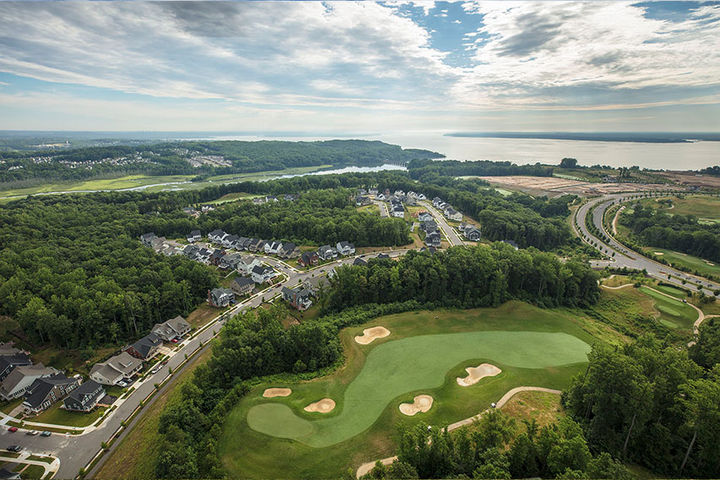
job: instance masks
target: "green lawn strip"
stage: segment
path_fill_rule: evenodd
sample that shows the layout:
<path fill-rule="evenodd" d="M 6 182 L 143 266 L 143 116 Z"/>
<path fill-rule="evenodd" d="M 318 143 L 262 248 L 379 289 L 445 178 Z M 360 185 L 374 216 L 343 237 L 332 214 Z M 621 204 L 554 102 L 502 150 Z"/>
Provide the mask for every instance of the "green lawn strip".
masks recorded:
<path fill-rule="evenodd" d="M 387 385 L 379 378 L 372 378 L 371 372 L 386 371 L 381 364 L 386 351 L 407 357 L 421 352 L 428 357 L 427 363 L 416 363 L 417 368 L 422 370 L 443 355 L 432 353 L 425 343 L 407 344 L 415 353 L 392 352 L 391 342 L 420 335 L 444 335 L 452 333 L 485 331 L 509 339 L 507 332 L 558 332 L 557 339 L 575 338 L 566 344 L 588 345 L 598 340 L 585 330 L 586 319 L 578 322 L 577 313 L 564 310 L 542 310 L 520 302 L 510 302 L 498 308 L 455 311 L 413 312 L 379 318 L 365 325 L 344 330 L 341 337 L 347 359 L 344 366 L 331 375 L 313 381 L 300 383 L 275 381 L 253 389 L 229 415 L 220 447 L 221 455 L 231 477 L 240 475 L 246 478 L 272 478 L 335 477 L 350 467 L 356 468 L 360 463 L 392 454 L 395 450 L 396 425 L 412 425 L 424 420 L 436 425 L 447 424 L 477 414 L 513 387 L 521 385 L 534 385 L 564 389 L 572 376 L 583 371 L 585 363 L 541 368 L 525 368 L 529 363 L 549 361 L 546 352 L 522 352 L 518 345 L 507 348 L 509 364 L 475 351 L 465 358 L 437 370 L 443 370 L 434 386 L 407 391 L 415 385 L 415 377 L 407 378 L 407 371 L 401 370 L 403 378 L 395 378 L 396 382 L 405 385 L 387 393 L 381 392 Z M 270 436 L 252 430 L 247 423 L 247 414 L 254 406 L 262 404 L 280 406 L 291 413 L 296 431 L 292 435 L 305 434 L 308 423 L 335 436 L 318 442 L 327 443 L 346 437 L 345 441 L 323 448 L 314 448 L 297 441 Z M 486 378 L 473 387 L 464 388 L 457 385 L 455 377 L 465 375 L 464 368 L 485 361 L 496 364 L 504 371 L 496 377 Z M 434 397 L 435 403 L 429 412 L 411 417 L 400 414 L 397 407 L 400 402 L 409 401 L 417 393 L 428 393 Z M 383 325 L 392 331 L 391 336 L 361 347 L 352 338 L 364 329 L 374 325 Z M 326 416 L 303 412 L 302 407 L 324 397 L 333 398 L 337 403 L 336 409 Z M 293 388 L 291 396 L 269 402 L 261 396 L 263 389 L 271 386 Z M 352 414 L 355 418 L 345 418 L 361 400 L 376 412 Z M 328 428 L 315 426 L 342 422 L 339 433 L 333 433 Z M 269 418 L 260 410 L 260 420 L 268 423 Z M 377 350 L 377 361 L 365 353 Z M 616 333 L 607 337 L 614 341 L 620 338 Z M 403 369 L 392 357 L 392 366 Z M 595 333 L 606 334 L 606 329 L 597 329 Z M 383 396 L 381 400 L 373 399 L 375 395 Z M 512 366 L 511 362 L 516 362 L 523 366 Z M 363 374 L 367 363 L 368 373 Z M 425 374 L 416 377 L 424 380 Z"/>
<path fill-rule="evenodd" d="M 45 411 L 37 416 L 25 419 L 25 421 L 78 427 L 83 427 L 91 425 L 103 414 L 106 408 L 102 407 L 94 409 L 91 413 L 69 411 L 59 407 L 64 403 L 61 401 L 56 403 Z"/>
<path fill-rule="evenodd" d="M 678 327 L 684 329 L 690 329 L 698 316 L 696 311 L 690 306 L 677 299 L 670 298 L 642 285 L 639 289 L 642 293 L 649 296 L 654 300 L 656 309 L 660 312 L 659 321 L 663 320 L 674 323 Z"/>
<path fill-rule="evenodd" d="M 644 251 L 664 260 L 677 267 L 683 267 L 693 272 L 697 271 L 701 275 L 706 276 L 711 275 L 716 276 L 720 276 L 720 267 L 714 262 L 710 262 L 698 257 L 661 248 L 655 247 L 645 247 Z M 662 255 L 657 255 L 657 252 L 662 253 Z"/>
<path fill-rule="evenodd" d="M 688 297 L 687 291 L 672 286 L 666 285 L 656 285 L 652 287 L 657 290 L 661 291 L 681 300 Z"/>
<path fill-rule="evenodd" d="M 21 397 L 10 401 L 3 402 L 1 407 L 0 405 L 0 410 L 4 413 L 9 415 L 13 410 L 19 406 L 24 402 L 24 399 L 25 398 Z"/>
<path fill-rule="evenodd" d="M 45 471 L 45 468 L 39 465 L 29 465 L 21 472 L 21 477 L 24 479 L 41 479 Z"/>
<path fill-rule="evenodd" d="M 28 460 L 39 461 L 50 464 L 52 463 L 54 459 L 50 457 L 35 455 L 31 455 L 26 459 Z"/>

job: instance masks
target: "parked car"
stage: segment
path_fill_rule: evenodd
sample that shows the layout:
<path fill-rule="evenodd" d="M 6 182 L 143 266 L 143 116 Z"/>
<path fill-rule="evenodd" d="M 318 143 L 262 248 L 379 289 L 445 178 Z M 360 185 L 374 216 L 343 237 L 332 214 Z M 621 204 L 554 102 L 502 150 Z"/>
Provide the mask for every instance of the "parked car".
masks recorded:
<path fill-rule="evenodd" d="M 156 374 L 159 370 L 162 367 L 158 366 L 156 366 L 149 372 L 152 374 Z"/>
<path fill-rule="evenodd" d="M 173 338 L 171 341 L 171 343 L 178 343 L 179 340 L 177 338 Z"/>
<path fill-rule="evenodd" d="M 48 431 L 44 431 L 40 433 L 40 436 L 45 437 L 49 437 L 51 436 L 51 432 Z"/>
<path fill-rule="evenodd" d="M 128 383 L 127 383 L 123 381 L 119 381 L 117 384 L 118 386 L 123 387 L 123 388 L 128 386 Z"/>
<path fill-rule="evenodd" d="M 11 432 L 17 432 L 18 428 L 13 426 L 14 427 L 10 427 L 9 430 Z"/>
<path fill-rule="evenodd" d="M 26 435 L 34 436 L 39 434 L 39 432 L 34 430 L 30 430 L 26 432 Z"/>
<path fill-rule="evenodd" d="M 22 451 L 23 448 L 21 446 L 17 445 L 11 445 L 6 448 L 6 450 L 13 452 L 18 452 Z"/>

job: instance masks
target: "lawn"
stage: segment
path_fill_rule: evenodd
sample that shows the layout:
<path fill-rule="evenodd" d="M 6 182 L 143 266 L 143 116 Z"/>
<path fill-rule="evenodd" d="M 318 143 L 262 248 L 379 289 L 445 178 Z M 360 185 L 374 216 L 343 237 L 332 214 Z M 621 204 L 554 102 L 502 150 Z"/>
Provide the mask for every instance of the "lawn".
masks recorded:
<path fill-rule="evenodd" d="M 215 200 L 210 201 L 205 203 L 216 205 L 243 200 L 250 199 L 260 196 L 252 194 L 243 192 L 235 192 L 226 194 Z"/>
<path fill-rule="evenodd" d="M 160 437 L 158 433 L 159 418 L 168 402 L 177 401 L 180 397 L 180 386 L 191 378 L 192 372 L 209 358 L 212 350 L 208 349 L 190 366 L 180 374 L 173 386 L 159 395 L 151 406 L 147 407 L 142 413 L 143 417 L 132 429 L 93 477 L 99 479 L 155 479 L 154 462 L 159 453 L 159 443 Z"/>
<path fill-rule="evenodd" d="M 671 198 L 674 206 L 672 209 L 662 208 L 668 213 L 686 215 L 694 215 L 700 219 L 715 220 L 720 220 L 720 197 L 716 196 L 694 195 L 683 198 Z"/>
<path fill-rule="evenodd" d="M 223 309 L 217 308 L 206 303 L 199 306 L 192 312 L 188 316 L 186 320 L 193 328 L 200 328 L 222 313 Z"/>
<path fill-rule="evenodd" d="M 638 288 L 642 293 L 652 298 L 656 309 L 660 312 L 659 321 L 670 328 L 691 329 L 694 322 L 698 317 L 697 312 L 690 306 L 684 303 L 680 300 L 673 299 L 659 293 L 644 286 Z"/>
<path fill-rule="evenodd" d="M 107 409 L 103 407 L 97 408 L 91 412 L 87 413 L 70 411 L 60 408 L 63 402 L 59 401 L 42 413 L 34 417 L 30 417 L 23 419 L 26 421 L 59 425 L 81 427 L 92 425 Z"/>
<path fill-rule="evenodd" d="M 667 294 L 679 299 L 686 299 L 688 296 L 688 292 L 682 289 L 668 285 L 654 285 L 653 288 Z"/>
<path fill-rule="evenodd" d="M 647 253 L 654 254 L 657 258 L 661 258 L 667 261 L 675 267 L 684 267 L 693 272 L 697 271 L 701 276 L 713 276 L 720 277 L 720 266 L 712 262 L 694 256 L 665 249 L 653 247 L 645 247 L 643 250 Z M 658 255 L 659 252 L 663 255 Z"/>
<path fill-rule="evenodd" d="M 44 467 L 37 465 L 29 465 L 23 469 L 21 474 L 21 478 L 26 479 L 41 479 L 45 471 Z"/>
<path fill-rule="evenodd" d="M 584 330 L 585 324 L 569 311 L 544 310 L 519 302 L 510 302 L 498 308 L 457 311 L 412 312 L 378 318 L 368 324 L 343 330 L 340 334 L 346 357 L 345 365 L 330 376 L 307 382 L 282 381 L 275 379 L 252 390 L 228 416 L 219 450 L 230 477 L 259 478 L 334 478 L 366 461 L 390 455 L 395 451 L 396 425 L 414 425 L 421 421 L 436 425 L 444 425 L 478 413 L 514 386 L 529 385 L 565 388 L 572 376 L 583 371 L 590 345 L 598 340 Z M 460 387 L 454 378 L 465 375 L 464 369 L 484 362 L 494 363 L 504 371 L 498 376 L 486 378 L 471 387 Z M 405 417 L 398 410 L 398 403 L 409 401 L 418 393 L 431 394 L 436 402 L 428 413 Z M 393 333 L 364 347 L 352 339 L 366 327 L 381 324 Z M 303 412 L 303 406 L 327 396 L 337 402 L 336 410 L 326 415 Z M 288 397 L 269 400 L 262 397 L 263 389 L 273 386 L 293 388 L 293 393 Z"/>

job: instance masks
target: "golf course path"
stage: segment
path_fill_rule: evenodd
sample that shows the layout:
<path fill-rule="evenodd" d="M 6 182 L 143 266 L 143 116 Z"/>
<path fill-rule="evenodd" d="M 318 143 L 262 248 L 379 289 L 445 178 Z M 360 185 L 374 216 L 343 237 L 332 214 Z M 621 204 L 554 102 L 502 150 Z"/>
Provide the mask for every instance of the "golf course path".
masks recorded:
<path fill-rule="evenodd" d="M 525 386 L 521 386 L 509 390 L 496 404 L 496 408 L 501 408 L 515 395 L 520 392 L 533 391 L 555 394 L 560 395 L 562 391 L 543 387 Z M 463 426 L 471 424 L 492 409 L 487 409 L 474 416 L 461 420 L 452 424 L 447 427 L 448 431 L 452 431 Z M 356 472 L 356 478 L 360 478 L 370 472 L 378 460 L 370 462 L 366 462 L 359 467 Z M 382 464 L 387 466 L 393 463 L 399 457 L 393 456 L 379 460 Z"/>

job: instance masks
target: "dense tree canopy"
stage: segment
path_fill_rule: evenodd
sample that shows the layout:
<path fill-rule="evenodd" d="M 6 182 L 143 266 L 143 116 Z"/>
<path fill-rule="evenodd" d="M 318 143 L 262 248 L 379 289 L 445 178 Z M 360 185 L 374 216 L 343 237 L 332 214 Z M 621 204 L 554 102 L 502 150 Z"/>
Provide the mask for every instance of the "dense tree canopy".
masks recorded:
<path fill-rule="evenodd" d="M 621 216 L 622 222 L 631 229 L 635 237 L 644 245 L 665 248 L 693 255 L 713 261 L 720 261 L 720 224 L 706 225 L 699 223 L 697 218 L 691 215 L 672 215 L 638 203 L 634 206 L 632 214 Z"/>
<path fill-rule="evenodd" d="M 606 451 L 615 456 L 641 464 L 660 474 L 685 477 L 717 478 L 720 473 L 720 445 L 717 441 L 720 430 L 720 366 L 715 365 L 711 370 L 705 370 L 690 359 L 687 352 L 648 336 L 620 349 L 598 344 L 593 347 L 587 372 L 575 379 L 566 396 L 566 407 L 583 428 L 591 448 Z M 703 336 L 701 343 L 708 338 Z"/>
<path fill-rule="evenodd" d="M 397 262 L 390 260 L 371 260 L 367 266 L 348 266 L 337 268 L 330 282 L 331 287 L 327 300 L 327 309 L 336 311 L 352 305 L 367 303 L 389 303 L 413 299 L 434 304 L 467 308 L 498 305 L 510 299 L 519 299 L 545 306 L 568 305 L 586 305 L 594 303 L 599 295 L 595 273 L 585 266 L 574 262 L 561 263 L 555 256 L 533 250 L 517 250 L 505 244 L 495 244 L 491 246 L 455 247 L 434 254 L 410 252 Z"/>

